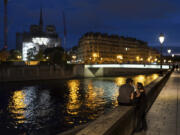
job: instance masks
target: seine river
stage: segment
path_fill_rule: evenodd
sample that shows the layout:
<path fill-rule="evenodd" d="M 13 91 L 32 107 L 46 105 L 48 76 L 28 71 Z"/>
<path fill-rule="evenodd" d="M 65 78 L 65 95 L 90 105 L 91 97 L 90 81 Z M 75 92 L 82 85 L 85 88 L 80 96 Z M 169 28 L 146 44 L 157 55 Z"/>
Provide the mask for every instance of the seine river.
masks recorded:
<path fill-rule="evenodd" d="M 107 112 L 118 106 L 117 98 L 118 94 L 118 87 L 124 83 L 127 77 L 107 77 L 105 78 L 79 79 L 67 80 L 45 81 L 37 82 L 15 83 L 8 83 L 0 84 L 0 134 L 5 135 L 53 135 L 67 130 L 79 125 L 86 123 L 95 119 L 103 113 Z M 156 73 L 151 75 L 139 75 L 132 77 L 135 83 L 142 82 L 145 86 L 159 77 Z"/>

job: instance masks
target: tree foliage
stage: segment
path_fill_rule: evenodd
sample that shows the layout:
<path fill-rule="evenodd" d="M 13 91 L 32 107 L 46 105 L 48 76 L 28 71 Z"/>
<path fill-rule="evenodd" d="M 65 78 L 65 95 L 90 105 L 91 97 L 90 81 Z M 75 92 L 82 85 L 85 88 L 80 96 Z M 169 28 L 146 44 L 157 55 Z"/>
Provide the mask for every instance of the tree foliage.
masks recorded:
<path fill-rule="evenodd" d="M 35 60 L 40 61 L 45 61 L 45 57 L 44 52 L 43 50 L 39 50 L 39 53 L 38 51 L 37 55 L 34 56 Z"/>
<path fill-rule="evenodd" d="M 9 54 L 10 54 L 8 58 L 8 60 L 12 61 L 17 60 L 21 60 L 22 56 L 21 52 L 18 50 L 13 49 L 11 50 L 10 50 Z M 19 56 L 19 57 L 18 58 L 18 56 Z"/>
<path fill-rule="evenodd" d="M 61 47 L 56 47 L 54 48 L 48 48 L 44 51 L 44 55 L 49 58 L 48 61 L 53 64 L 57 64 L 61 65 L 66 63 L 66 54 L 63 48 Z"/>
<path fill-rule="evenodd" d="M 7 61 L 7 60 L 10 55 L 8 51 L 4 49 L 0 50 L 0 61 L 4 61 L 3 62 Z"/>

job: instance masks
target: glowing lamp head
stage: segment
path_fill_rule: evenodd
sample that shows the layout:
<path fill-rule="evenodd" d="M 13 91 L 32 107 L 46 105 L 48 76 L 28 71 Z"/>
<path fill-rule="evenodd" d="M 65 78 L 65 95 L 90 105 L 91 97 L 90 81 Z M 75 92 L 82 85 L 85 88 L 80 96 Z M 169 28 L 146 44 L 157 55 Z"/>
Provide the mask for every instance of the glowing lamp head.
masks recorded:
<path fill-rule="evenodd" d="M 93 53 L 93 57 L 95 58 L 99 56 L 98 55 L 97 53 Z"/>
<path fill-rule="evenodd" d="M 166 51 L 170 54 L 171 53 L 171 49 L 169 49 Z"/>
<path fill-rule="evenodd" d="M 73 54 L 72 59 L 76 59 L 77 57 L 78 56 L 74 55 Z"/>
<path fill-rule="evenodd" d="M 172 54 L 172 58 L 173 57 L 176 55 Z"/>
<path fill-rule="evenodd" d="M 121 55 L 117 55 L 117 59 L 121 59 L 122 61 L 123 57 L 122 55 Z"/>
<path fill-rule="evenodd" d="M 138 56 L 137 55 L 136 60 L 139 61 L 140 57 Z"/>
<path fill-rule="evenodd" d="M 163 44 L 165 39 L 165 36 L 161 33 L 159 37 L 159 40 L 161 44 Z"/>

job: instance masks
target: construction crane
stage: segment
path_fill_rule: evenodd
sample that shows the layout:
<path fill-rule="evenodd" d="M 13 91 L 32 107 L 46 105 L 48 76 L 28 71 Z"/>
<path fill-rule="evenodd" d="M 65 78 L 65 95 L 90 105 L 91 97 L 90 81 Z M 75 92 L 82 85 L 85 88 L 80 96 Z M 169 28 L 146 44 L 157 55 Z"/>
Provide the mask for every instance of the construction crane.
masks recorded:
<path fill-rule="evenodd" d="M 7 49 L 8 47 L 8 22 L 7 9 L 8 0 L 4 0 L 4 47 L 2 48 Z"/>

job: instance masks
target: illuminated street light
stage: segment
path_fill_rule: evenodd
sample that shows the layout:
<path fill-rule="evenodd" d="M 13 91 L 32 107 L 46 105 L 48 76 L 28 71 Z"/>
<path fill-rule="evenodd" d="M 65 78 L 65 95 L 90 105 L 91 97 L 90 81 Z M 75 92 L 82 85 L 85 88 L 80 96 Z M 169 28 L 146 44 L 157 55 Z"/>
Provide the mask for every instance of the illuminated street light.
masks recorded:
<path fill-rule="evenodd" d="M 128 48 L 125 48 L 125 51 L 128 51 Z"/>
<path fill-rule="evenodd" d="M 171 53 L 171 49 L 169 49 L 166 51 L 170 54 Z"/>
<path fill-rule="evenodd" d="M 123 58 L 123 56 L 121 55 L 117 55 L 117 62 L 122 62 Z"/>
<path fill-rule="evenodd" d="M 159 37 L 159 40 L 161 44 L 163 44 L 165 39 L 165 38 L 164 34 L 161 33 Z"/>
<path fill-rule="evenodd" d="M 161 33 L 159 37 L 159 41 L 161 45 L 160 46 L 161 53 L 160 56 L 160 60 L 161 66 L 160 64 L 161 75 L 162 73 L 162 53 L 163 45 L 165 38 L 164 34 Z"/>
<path fill-rule="evenodd" d="M 139 55 L 138 57 L 137 55 L 136 60 L 139 61 L 140 59 Z"/>
<path fill-rule="evenodd" d="M 77 57 L 76 55 L 73 55 L 72 58 L 73 59 L 75 60 Z"/>
<path fill-rule="evenodd" d="M 97 53 L 93 53 L 93 55 L 91 55 L 95 58 L 99 56 L 98 55 Z"/>
<path fill-rule="evenodd" d="M 149 63 L 151 61 L 151 57 L 150 56 L 147 60 Z"/>
<path fill-rule="evenodd" d="M 117 58 L 118 59 L 122 60 L 123 58 L 123 56 L 122 55 L 118 55 Z"/>
<path fill-rule="evenodd" d="M 19 55 L 18 54 L 17 59 L 21 59 L 23 57 Z"/>
<path fill-rule="evenodd" d="M 176 55 L 172 54 L 172 58 L 173 57 Z"/>

